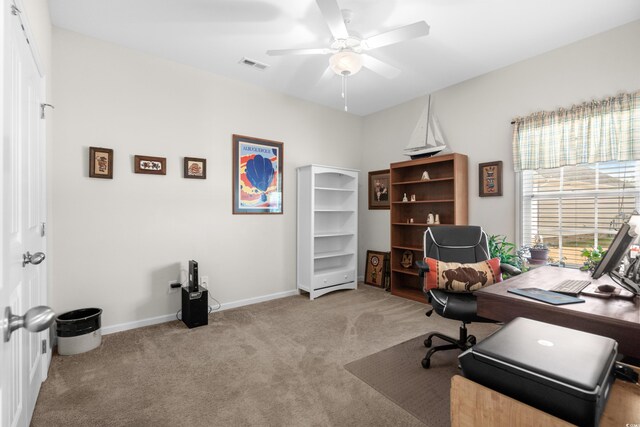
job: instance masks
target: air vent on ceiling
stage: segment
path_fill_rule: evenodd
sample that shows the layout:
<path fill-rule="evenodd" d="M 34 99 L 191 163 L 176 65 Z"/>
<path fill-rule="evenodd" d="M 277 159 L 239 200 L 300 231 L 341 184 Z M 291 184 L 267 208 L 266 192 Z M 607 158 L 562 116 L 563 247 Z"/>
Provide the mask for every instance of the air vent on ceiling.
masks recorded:
<path fill-rule="evenodd" d="M 249 66 L 255 68 L 259 70 L 264 70 L 270 66 L 268 65 L 255 60 L 244 57 L 238 62 L 241 64 Z"/>

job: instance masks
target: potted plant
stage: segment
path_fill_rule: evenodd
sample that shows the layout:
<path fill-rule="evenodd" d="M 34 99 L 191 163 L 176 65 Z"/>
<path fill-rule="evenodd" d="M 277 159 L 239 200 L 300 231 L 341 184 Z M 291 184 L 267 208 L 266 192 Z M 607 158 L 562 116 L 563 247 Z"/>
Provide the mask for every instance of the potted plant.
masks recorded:
<path fill-rule="evenodd" d="M 580 270 L 585 271 L 593 271 L 601 260 L 603 255 L 603 247 L 599 246 L 595 248 L 586 248 L 582 250 L 581 256 L 585 258 L 585 260 L 582 267 L 580 267 Z"/>
<path fill-rule="evenodd" d="M 491 258 L 499 258 L 501 265 L 507 264 L 512 266 L 521 271 L 525 271 L 523 267 L 523 261 L 519 254 L 515 252 L 515 244 L 506 241 L 506 236 L 502 235 L 490 235 L 488 242 L 489 250 Z M 503 271 L 503 279 L 509 277 L 510 275 Z"/>
<path fill-rule="evenodd" d="M 529 248 L 528 249 L 530 256 L 530 264 L 546 264 L 548 257 L 549 249 L 543 241 L 542 236 L 538 235 L 536 237 L 534 246 Z"/>

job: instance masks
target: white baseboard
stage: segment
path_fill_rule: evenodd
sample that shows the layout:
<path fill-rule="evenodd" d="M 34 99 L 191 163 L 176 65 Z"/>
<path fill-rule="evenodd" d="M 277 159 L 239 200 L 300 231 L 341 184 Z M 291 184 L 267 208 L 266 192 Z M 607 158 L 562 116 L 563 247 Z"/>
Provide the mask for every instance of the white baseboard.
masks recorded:
<path fill-rule="evenodd" d="M 157 324 L 164 323 L 169 321 L 176 320 L 176 313 L 174 313 L 165 315 L 112 325 L 110 326 L 102 327 L 101 332 L 104 335 L 138 328 Z M 220 311 L 254 304 L 291 296 L 298 295 L 298 290 L 291 290 L 262 296 L 258 297 L 240 300 L 226 303 L 222 303 L 220 308 L 215 311 Z"/>

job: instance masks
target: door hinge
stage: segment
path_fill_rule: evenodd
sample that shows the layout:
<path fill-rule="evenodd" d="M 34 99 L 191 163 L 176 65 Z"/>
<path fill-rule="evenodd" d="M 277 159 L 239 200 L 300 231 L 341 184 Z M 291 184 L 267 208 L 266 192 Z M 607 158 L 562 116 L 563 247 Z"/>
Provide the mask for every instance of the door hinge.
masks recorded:
<path fill-rule="evenodd" d="M 12 3 L 11 7 L 11 11 L 12 15 L 19 15 L 17 14 L 22 13 L 20 9 L 19 9 L 14 5 Z"/>
<path fill-rule="evenodd" d="M 47 340 L 45 339 L 43 339 L 41 345 L 42 343 L 42 354 L 46 354 L 47 352 Z"/>
<path fill-rule="evenodd" d="M 46 224 L 47 223 L 43 222 L 41 224 L 41 237 L 44 237 L 46 234 Z"/>

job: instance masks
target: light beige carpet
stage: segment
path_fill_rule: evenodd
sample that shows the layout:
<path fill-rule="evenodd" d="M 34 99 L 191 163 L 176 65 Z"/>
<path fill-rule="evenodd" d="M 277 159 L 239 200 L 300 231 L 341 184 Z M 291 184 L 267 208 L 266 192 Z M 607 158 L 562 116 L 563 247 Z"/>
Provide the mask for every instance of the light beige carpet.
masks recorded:
<path fill-rule="evenodd" d="M 361 284 L 358 290 L 335 292 L 311 301 L 304 294 L 212 314 L 208 326 L 188 330 L 181 322 L 176 321 L 105 336 L 101 348 L 79 355 L 53 357 L 48 378 L 42 385 L 32 422 L 33 426 L 370 426 L 422 426 L 422 422 L 346 370 L 344 365 L 408 340 L 433 329 L 456 334 L 458 324 L 435 315 L 428 319 L 424 316 L 426 305 L 392 296 L 382 290 Z M 399 389 L 407 386 L 398 382 Z M 419 367 L 419 357 L 414 364 Z"/>

